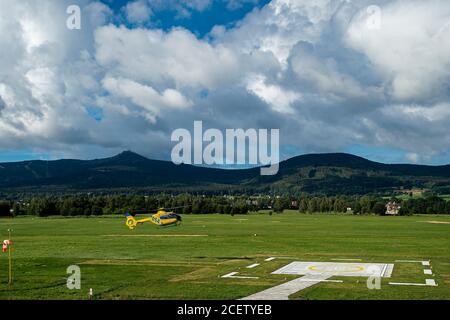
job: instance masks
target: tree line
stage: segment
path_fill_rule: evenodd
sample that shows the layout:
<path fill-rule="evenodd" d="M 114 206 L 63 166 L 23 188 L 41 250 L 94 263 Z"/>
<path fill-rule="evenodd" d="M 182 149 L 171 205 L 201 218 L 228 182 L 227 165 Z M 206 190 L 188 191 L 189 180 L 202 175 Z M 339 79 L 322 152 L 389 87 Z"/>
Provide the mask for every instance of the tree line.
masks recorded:
<path fill-rule="evenodd" d="M 287 209 L 296 210 L 301 213 L 338 213 L 371 214 L 383 215 L 386 211 L 386 205 L 388 201 L 394 201 L 402 208 L 398 211 L 400 215 L 424 214 L 450 214 L 450 202 L 434 195 L 419 198 L 401 199 L 387 199 L 375 196 L 325 196 L 303 195 L 298 197 L 280 196 L 230 196 L 198 195 L 187 194 L 173 195 L 160 194 L 151 196 L 133 195 L 99 195 L 50 196 L 46 196 L 0 201 L 0 216 L 34 215 L 42 217 L 51 216 L 95 216 L 117 214 L 123 214 L 127 212 L 142 211 L 148 211 L 160 208 L 176 208 L 175 211 L 182 214 L 205 214 L 214 213 L 235 215 L 266 210 L 270 212 L 280 213 Z"/>

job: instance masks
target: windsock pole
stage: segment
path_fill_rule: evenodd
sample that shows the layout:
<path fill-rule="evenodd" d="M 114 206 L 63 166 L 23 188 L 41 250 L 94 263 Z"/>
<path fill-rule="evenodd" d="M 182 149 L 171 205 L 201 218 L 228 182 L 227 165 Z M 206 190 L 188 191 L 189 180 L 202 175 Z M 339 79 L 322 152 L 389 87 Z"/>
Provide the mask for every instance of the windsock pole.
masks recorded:
<path fill-rule="evenodd" d="M 13 283 L 12 270 L 12 258 L 11 249 L 12 245 L 11 234 L 11 229 L 8 229 L 9 237 L 9 239 L 10 243 L 8 247 L 8 251 L 9 269 L 9 279 L 8 283 L 10 287 Z"/>

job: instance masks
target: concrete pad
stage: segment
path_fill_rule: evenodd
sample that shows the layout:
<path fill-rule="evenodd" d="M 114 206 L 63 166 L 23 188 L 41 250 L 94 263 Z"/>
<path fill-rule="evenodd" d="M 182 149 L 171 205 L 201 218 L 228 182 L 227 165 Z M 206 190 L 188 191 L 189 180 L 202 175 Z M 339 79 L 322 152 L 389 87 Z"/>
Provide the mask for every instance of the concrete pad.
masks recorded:
<path fill-rule="evenodd" d="M 428 261 L 422 261 L 422 265 L 425 266 L 430 266 L 430 262 Z"/>
<path fill-rule="evenodd" d="M 320 275 L 305 275 L 304 277 L 298 278 L 288 282 L 282 284 L 251 295 L 240 300 L 288 300 L 290 295 L 309 287 L 314 285 L 330 277 L 330 275 L 322 274 Z"/>
<path fill-rule="evenodd" d="M 424 274 L 428 275 L 432 275 L 432 270 L 430 269 L 425 269 L 424 272 Z"/>
<path fill-rule="evenodd" d="M 274 274 L 286 274 L 309 275 L 327 275 L 328 277 L 335 276 L 367 277 L 371 276 L 390 277 L 394 266 L 393 264 L 371 263 L 354 263 L 332 262 L 303 262 L 297 261 L 289 264 L 271 273 Z"/>
<path fill-rule="evenodd" d="M 306 262 L 296 261 L 289 264 L 271 273 L 274 274 L 285 274 L 302 275 L 304 276 L 254 294 L 242 299 L 243 300 L 288 300 L 290 295 L 321 282 L 344 282 L 341 280 L 327 280 L 331 277 L 336 276 L 371 277 L 369 276 L 390 277 L 392 273 L 394 264 L 370 263 L 328 262 Z"/>

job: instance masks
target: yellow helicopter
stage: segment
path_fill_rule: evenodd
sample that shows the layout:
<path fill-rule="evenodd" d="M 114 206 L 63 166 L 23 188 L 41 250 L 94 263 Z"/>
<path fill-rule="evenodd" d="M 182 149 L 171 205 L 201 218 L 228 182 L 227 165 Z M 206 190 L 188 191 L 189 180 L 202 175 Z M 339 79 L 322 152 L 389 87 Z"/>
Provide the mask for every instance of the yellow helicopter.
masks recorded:
<path fill-rule="evenodd" d="M 125 215 L 127 219 L 125 223 L 127 227 L 131 230 L 135 229 L 138 225 L 149 222 L 162 227 L 175 226 L 181 224 L 182 219 L 180 215 L 172 211 L 168 211 L 164 208 L 160 208 L 155 210 L 143 211 L 145 213 L 149 213 L 156 210 L 156 213 L 147 218 L 139 219 L 135 219 L 134 215 L 138 212 L 134 212 L 134 214 L 127 212 Z M 178 207 L 174 208 L 167 209 L 170 210 L 182 207 Z"/>

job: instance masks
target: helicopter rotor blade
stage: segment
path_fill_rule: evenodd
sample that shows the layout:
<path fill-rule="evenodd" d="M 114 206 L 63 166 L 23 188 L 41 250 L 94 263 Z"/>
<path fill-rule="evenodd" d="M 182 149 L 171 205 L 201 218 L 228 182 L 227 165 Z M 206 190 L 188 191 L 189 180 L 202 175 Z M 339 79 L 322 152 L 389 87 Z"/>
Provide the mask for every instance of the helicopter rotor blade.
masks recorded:
<path fill-rule="evenodd" d="M 133 215 L 133 216 L 140 213 L 143 214 L 157 212 L 161 210 L 165 211 L 188 207 L 193 206 L 191 205 L 186 205 L 182 206 L 179 206 L 166 208 L 164 207 L 156 208 L 147 210 L 145 209 L 138 209 L 130 210 L 129 213 Z"/>
<path fill-rule="evenodd" d="M 189 207 L 193 205 L 182 205 L 184 206 L 168 207 L 162 207 L 155 209 L 154 209 L 155 211 L 160 210 L 170 210 L 182 208 Z M 152 211 L 153 211 L 153 210 L 149 210 Z"/>

